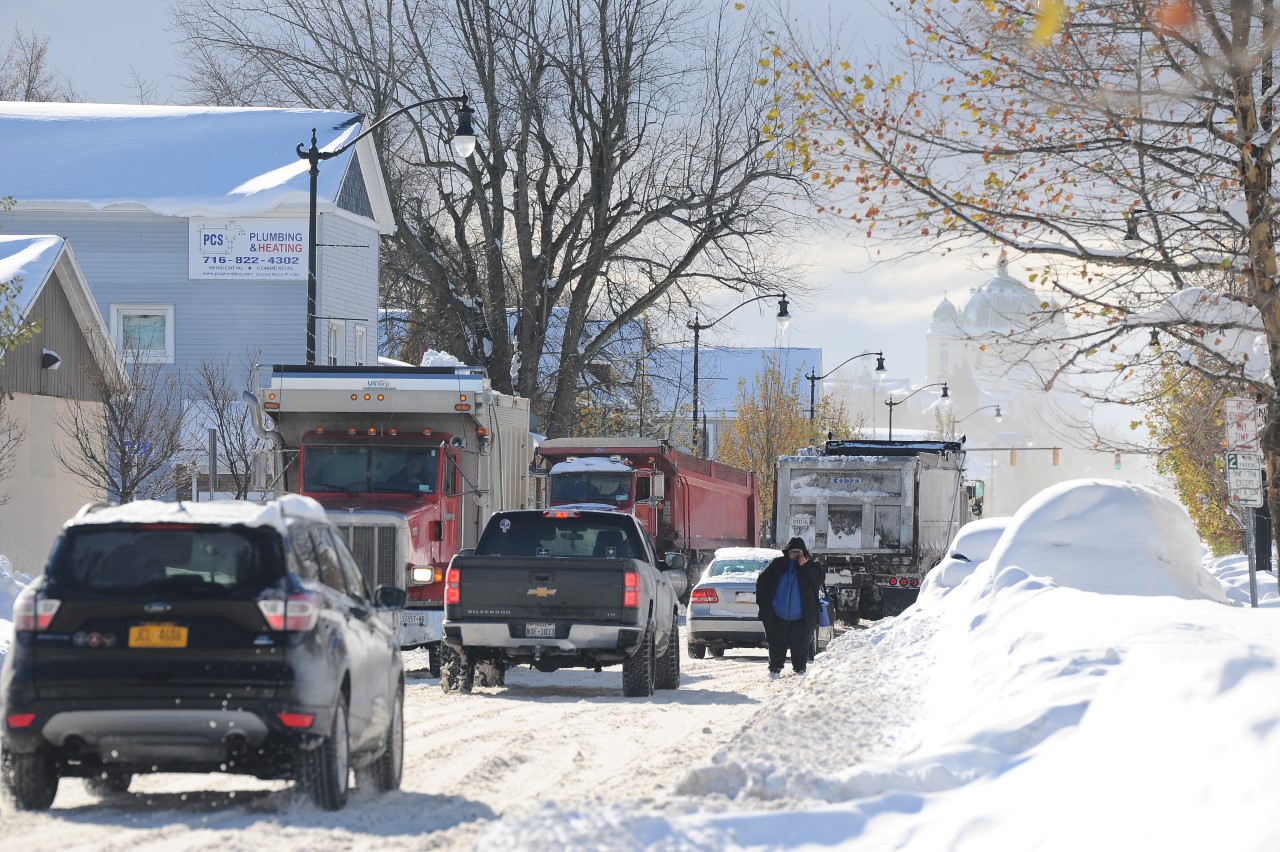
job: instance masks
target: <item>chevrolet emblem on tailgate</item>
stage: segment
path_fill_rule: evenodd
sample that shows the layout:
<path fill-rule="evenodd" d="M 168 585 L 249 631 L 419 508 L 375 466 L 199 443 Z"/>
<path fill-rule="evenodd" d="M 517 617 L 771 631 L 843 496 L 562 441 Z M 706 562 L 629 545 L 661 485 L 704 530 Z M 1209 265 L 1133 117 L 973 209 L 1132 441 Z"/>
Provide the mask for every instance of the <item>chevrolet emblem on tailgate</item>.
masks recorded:
<path fill-rule="evenodd" d="M 555 595 L 557 591 L 556 589 L 549 589 L 545 587 L 530 588 L 527 593 L 528 596 L 536 596 L 540 598 L 550 597 Z"/>

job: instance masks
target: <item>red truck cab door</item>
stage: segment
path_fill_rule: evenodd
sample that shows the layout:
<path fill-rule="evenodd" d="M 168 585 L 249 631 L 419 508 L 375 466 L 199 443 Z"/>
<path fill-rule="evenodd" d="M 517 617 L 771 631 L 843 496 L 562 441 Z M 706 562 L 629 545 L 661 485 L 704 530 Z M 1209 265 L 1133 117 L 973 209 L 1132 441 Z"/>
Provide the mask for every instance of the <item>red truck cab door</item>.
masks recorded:
<path fill-rule="evenodd" d="M 658 517 L 657 501 L 653 500 L 653 486 L 651 473 L 647 471 L 637 471 L 634 480 L 634 496 L 633 500 L 634 514 L 644 527 L 652 539 L 656 534 Z"/>
<path fill-rule="evenodd" d="M 439 504 L 440 510 L 438 537 L 433 534 L 429 553 L 434 566 L 445 567 L 461 546 L 460 536 L 463 519 L 461 514 L 463 497 L 462 483 L 458 468 L 456 452 L 450 450 L 443 453 L 441 483 Z"/>

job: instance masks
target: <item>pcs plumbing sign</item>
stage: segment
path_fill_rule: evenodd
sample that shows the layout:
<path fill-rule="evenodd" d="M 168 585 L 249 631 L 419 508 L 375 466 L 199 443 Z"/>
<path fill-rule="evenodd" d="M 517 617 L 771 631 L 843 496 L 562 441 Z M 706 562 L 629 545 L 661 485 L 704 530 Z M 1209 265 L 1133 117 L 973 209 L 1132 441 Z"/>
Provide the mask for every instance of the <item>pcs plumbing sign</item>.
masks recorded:
<path fill-rule="evenodd" d="M 248 219 L 244 218 L 226 219 L 190 218 L 189 223 L 189 270 L 191 279 L 251 279 L 306 280 L 307 227 L 305 219 Z"/>

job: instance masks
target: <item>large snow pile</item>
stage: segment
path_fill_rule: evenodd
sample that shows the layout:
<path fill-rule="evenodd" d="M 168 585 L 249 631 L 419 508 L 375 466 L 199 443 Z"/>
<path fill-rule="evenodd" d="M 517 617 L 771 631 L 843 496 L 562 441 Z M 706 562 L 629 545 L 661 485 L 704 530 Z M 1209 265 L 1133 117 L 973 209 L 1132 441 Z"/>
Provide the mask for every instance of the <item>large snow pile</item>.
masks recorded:
<path fill-rule="evenodd" d="M 1203 598 L 1226 602 L 1222 586 L 1201 568 L 1202 544 L 1184 508 L 1143 486 L 1104 480 L 1076 480 L 1057 484 L 1037 494 L 1016 513 L 1011 526 L 1015 533 L 1006 533 L 990 556 L 998 573 L 1007 568 L 1022 567 L 1038 576 L 1051 578 L 1057 585 L 1110 594 L 1173 595 L 1190 599 Z"/>
<path fill-rule="evenodd" d="M 12 617 L 14 601 L 21 590 L 30 583 L 32 578 L 14 568 L 7 557 L 0 555 L 0 661 L 2 661 L 12 641 Z"/>
<path fill-rule="evenodd" d="M 1270 796 L 1280 778 L 1280 606 L 1252 609 L 1227 603 L 1220 584 L 1202 569 L 1202 551 L 1183 509 L 1140 487 L 1082 480 L 1050 489 L 1018 512 L 991 558 L 951 589 L 926 581 L 918 602 L 900 616 L 843 636 L 707 765 L 691 767 L 669 797 L 650 808 L 548 809 L 523 821 L 497 823 L 482 839 L 482 848 L 742 849 L 838 846 L 861 849 L 953 850 L 1122 848 L 1280 850 L 1280 824 L 1270 817 Z"/>

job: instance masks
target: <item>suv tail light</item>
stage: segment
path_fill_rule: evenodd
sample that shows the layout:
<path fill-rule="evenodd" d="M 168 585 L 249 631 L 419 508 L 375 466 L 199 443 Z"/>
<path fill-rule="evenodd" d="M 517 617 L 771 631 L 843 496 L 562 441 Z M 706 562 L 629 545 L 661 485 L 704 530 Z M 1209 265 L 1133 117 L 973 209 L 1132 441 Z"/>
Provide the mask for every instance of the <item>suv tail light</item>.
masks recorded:
<path fill-rule="evenodd" d="M 34 586 L 28 586 L 15 599 L 13 607 L 13 628 L 17 631 L 31 631 L 38 632 L 46 630 L 49 626 L 60 605 L 60 601 L 40 595 Z"/>
<path fill-rule="evenodd" d="M 639 577 L 638 572 L 630 571 L 625 572 L 624 587 L 624 593 L 623 608 L 638 608 L 639 604 Z"/>
<path fill-rule="evenodd" d="M 317 625 L 320 608 L 319 596 L 311 591 L 289 594 L 286 598 L 278 598 L 259 600 L 258 605 L 270 629 L 277 631 L 292 632 L 304 632 L 313 629 Z"/>
<path fill-rule="evenodd" d="M 701 603 L 705 604 L 714 603 L 718 603 L 718 594 L 714 588 L 701 588 L 693 590 L 691 601 L 693 603 Z"/>
<path fill-rule="evenodd" d="M 445 588 L 444 601 L 446 605 L 455 605 L 460 603 L 460 593 L 459 572 L 457 568 L 453 567 L 449 567 L 446 573 L 445 580 Z"/>

